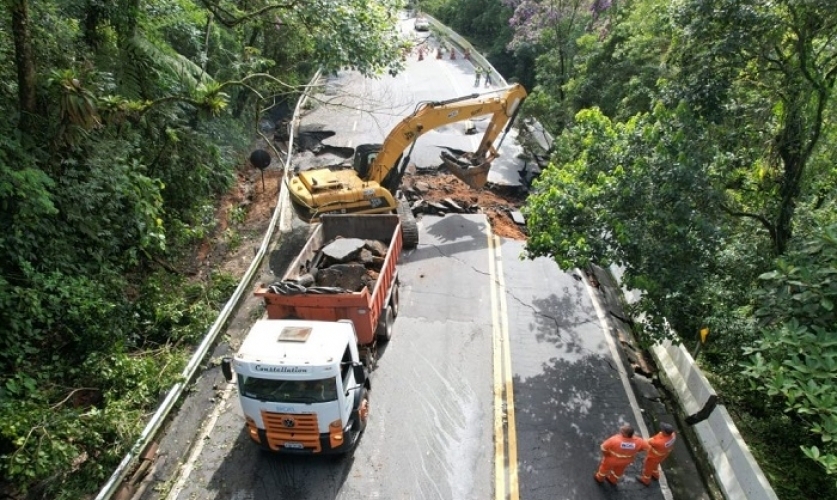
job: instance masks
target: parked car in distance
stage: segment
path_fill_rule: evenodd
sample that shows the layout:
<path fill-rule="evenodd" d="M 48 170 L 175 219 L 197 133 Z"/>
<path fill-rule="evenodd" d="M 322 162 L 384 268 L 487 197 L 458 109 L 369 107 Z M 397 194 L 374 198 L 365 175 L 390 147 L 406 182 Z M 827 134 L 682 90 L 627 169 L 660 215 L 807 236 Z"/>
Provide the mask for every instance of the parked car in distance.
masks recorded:
<path fill-rule="evenodd" d="M 422 17 L 418 17 L 415 19 L 414 26 L 415 30 L 420 31 L 428 31 L 430 27 L 430 24 L 427 18 Z"/>

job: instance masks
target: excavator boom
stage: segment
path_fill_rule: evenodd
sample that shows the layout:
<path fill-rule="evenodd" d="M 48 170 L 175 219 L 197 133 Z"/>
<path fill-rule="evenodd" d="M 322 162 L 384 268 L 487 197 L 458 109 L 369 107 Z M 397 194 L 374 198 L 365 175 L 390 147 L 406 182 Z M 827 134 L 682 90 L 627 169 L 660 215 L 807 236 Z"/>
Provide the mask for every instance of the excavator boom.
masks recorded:
<path fill-rule="evenodd" d="M 475 94 L 443 101 L 425 103 L 413 114 L 404 118 L 399 124 L 394 127 L 385 140 L 379 153 L 369 171 L 368 180 L 383 184 L 392 169 L 397 166 L 398 159 L 406 148 L 423 134 L 442 126 L 487 115 L 492 115 L 478 148 L 466 161 L 471 163 L 470 167 L 486 166 L 486 175 L 488 167 L 497 154 L 493 144 L 504 127 L 510 128 L 527 94 L 522 85 L 517 84 L 486 94 Z M 486 183 L 475 185 L 462 178 L 467 176 L 452 170 L 453 174 L 473 187 L 479 189 Z M 462 170 L 467 170 L 467 165 L 460 165 Z M 445 160 L 445 165 L 451 165 Z"/>

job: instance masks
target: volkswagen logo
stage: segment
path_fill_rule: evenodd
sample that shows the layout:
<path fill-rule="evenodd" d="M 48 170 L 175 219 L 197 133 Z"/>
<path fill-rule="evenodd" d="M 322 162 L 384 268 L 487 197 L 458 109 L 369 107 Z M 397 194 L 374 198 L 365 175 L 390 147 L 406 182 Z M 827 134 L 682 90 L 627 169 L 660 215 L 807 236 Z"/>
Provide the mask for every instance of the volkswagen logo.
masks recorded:
<path fill-rule="evenodd" d="M 285 418 L 283 421 L 283 425 L 287 428 L 291 428 L 295 427 L 295 420 L 292 418 Z"/>

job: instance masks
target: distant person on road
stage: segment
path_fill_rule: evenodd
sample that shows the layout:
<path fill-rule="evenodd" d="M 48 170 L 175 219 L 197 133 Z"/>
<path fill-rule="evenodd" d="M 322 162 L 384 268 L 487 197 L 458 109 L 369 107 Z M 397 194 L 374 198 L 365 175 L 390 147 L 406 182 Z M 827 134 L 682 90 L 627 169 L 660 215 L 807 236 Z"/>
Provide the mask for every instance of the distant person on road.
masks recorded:
<path fill-rule="evenodd" d="M 669 423 L 661 423 L 659 432 L 648 440 L 649 449 L 645 459 L 641 475 L 636 478 L 647 486 L 651 484 L 652 479 L 659 480 L 660 476 L 660 465 L 669 455 L 673 449 L 674 444 L 676 440 L 676 434 L 674 429 Z"/>
<path fill-rule="evenodd" d="M 491 86 L 491 80 L 490 76 L 491 72 L 487 67 L 485 70 L 485 74 L 484 79 L 485 83 L 484 85 L 486 88 Z"/>
<path fill-rule="evenodd" d="M 597 482 L 603 483 L 606 478 L 610 483 L 615 485 L 624 473 L 625 469 L 631 464 L 639 453 L 649 450 L 649 444 L 642 438 L 634 435 L 634 428 L 628 424 L 624 424 L 620 428 L 618 433 L 605 440 L 601 445 L 602 459 L 598 470 L 594 475 Z"/>
<path fill-rule="evenodd" d="M 481 67 L 476 65 L 475 70 L 475 78 L 474 87 L 478 87 L 480 83 L 480 79 L 482 71 Z"/>

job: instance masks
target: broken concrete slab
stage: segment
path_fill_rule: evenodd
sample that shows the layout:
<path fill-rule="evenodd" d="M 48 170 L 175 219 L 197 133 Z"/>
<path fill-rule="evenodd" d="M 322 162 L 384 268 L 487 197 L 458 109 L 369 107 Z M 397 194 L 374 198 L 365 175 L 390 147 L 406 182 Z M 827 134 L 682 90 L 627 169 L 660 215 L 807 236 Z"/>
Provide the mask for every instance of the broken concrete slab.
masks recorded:
<path fill-rule="evenodd" d="M 358 263 L 349 263 L 347 264 L 336 264 L 319 271 L 317 277 L 318 286 L 333 287 L 337 287 L 352 291 L 358 291 L 364 287 L 367 281 L 366 276 L 367 272 L 366 267 Z"/>
<path fill-rule="evenodd" d="M 365 240 L 365 248 L 371 252 L 374 256 L 381 257 L 385 256 L 387 251 L 388 247 L 384 242 L 377 240 Z"/>
<path fill-rule="evenodd" d="M 451 208 L 455 211 L 459 213 L 463 213 L 467 211 L 467 210 L 450 198 L 445 198 L 442 200 L 444 204 Z"/>
<path fill-rule="evenodd" d="M 436 212 L 445 213 L 451 210 L 450 209 L 450 208 L 445 205 L 438 203 L 430 201 L 426 201 L 426 205 L 430 208 Z"/>
<path fill-rule="evenodd" d="M 336 262 L 343 263 L 355 260 L 366 245 L 366 241 L 358 238 L 339 238 L 324 246 L 322 250 L 324 255 Z"/>
<path fill-rule="evenodd" d="M 375 257 L 371 251 L 366 248 L 363 248 L 357 258 L 357 261 L 365 266 L 373 263 Z"/>

